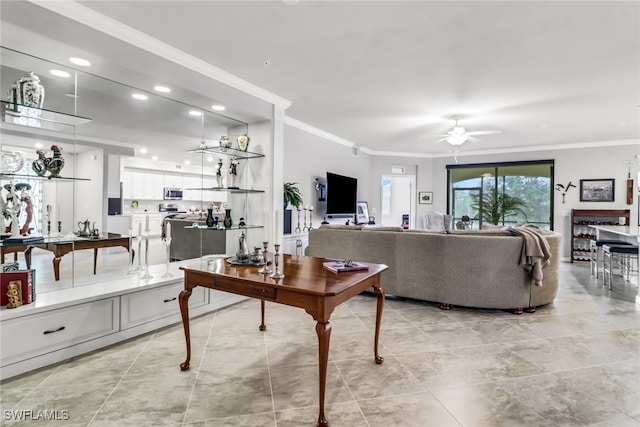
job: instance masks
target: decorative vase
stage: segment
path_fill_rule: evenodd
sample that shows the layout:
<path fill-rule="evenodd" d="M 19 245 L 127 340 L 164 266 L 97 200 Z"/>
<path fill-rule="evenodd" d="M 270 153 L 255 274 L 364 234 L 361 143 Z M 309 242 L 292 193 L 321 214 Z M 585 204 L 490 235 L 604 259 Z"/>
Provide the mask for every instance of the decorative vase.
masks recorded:
<path fill-rule="evenodd" d="M 240 134 L 236 139 L 236 140 L 238 144 L 239 150 L 243 151 L 247 151 L 250 140 L 250 136 L 249 138 L 247 134 Z"/>
<path fill-rule="evenodd" d="M 229 148 L 231 148 L 232 144 L 228 137 L 229 136 L 221 136 L 220 140 L 219 141 L 219 145 L 221 149 L 221 151 L 225 151 Z"/>
<path fill-rule="evenodd" d="M 231 209 L 225 209 L 225 216 L 223 222 L 225 228 L 230 228 L 232 225 L 233 224 L 231 216 Z"/>
<path fill-rule="evenodd" d="M 214 226 L 213 210 L 212 208 L 208 208 L 207 210 L 206 225 L 210 228 Z"/>
<path fill-rule="evenodd" d="M 43 106 L 45 95 L 45 89 L 40 83 L 39 77 L 31 72 L 29 72 L 16 82 L 17 89 L 16 92 L 17 97 L 16 102 L 25 106 L 31 107 L 42 108 Z"/>

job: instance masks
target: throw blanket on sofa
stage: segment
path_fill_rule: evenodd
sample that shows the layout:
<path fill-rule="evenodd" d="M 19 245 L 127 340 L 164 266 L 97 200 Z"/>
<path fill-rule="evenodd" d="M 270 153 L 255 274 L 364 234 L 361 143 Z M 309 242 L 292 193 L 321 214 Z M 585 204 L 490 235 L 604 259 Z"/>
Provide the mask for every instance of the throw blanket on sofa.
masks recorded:
<path fill-rule="evenodd" d="M 542 286 L 543 273 L 542 269 L 550 263 L 551 254 L 549 245 L 544 235 L 544 230 L 532 225 L 521 225 L 523 226 L 510 227 L 509 230 L 512 234 L 521 236 L 523 239 L 523 245 L 519 265 L 528 271 L 534 281 L 536 286 Z"/>

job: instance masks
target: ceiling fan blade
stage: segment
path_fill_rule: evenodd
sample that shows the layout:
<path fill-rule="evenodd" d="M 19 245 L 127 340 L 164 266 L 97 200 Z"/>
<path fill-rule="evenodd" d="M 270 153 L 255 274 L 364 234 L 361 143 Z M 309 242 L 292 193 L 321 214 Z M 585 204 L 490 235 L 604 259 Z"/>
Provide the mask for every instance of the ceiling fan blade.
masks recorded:
<path fill-rule="evenodd" d="M 477 131 L 467 132 L 466 135 L 474 136 L 477 135 L 485 135 L 496 134 L 500 134 L 503 132 L 499 130 L 486 130 L 484 131 Z"/>
<path fill-rule="evenodd" d="M 433 144 L 436 144 L 441 142 L 446 141 L 447 137 L 448 136 L 446 136 L 442 138 L 433 142 Z"/>

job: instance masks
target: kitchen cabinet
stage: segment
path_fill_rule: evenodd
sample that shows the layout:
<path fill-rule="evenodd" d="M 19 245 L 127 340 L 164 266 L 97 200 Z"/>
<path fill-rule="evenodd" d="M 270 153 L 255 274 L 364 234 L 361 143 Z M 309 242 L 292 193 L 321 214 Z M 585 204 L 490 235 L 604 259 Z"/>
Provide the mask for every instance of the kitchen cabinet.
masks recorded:
<path fill-rule="evenodd" d="M 172 188 L 176 188 L 180 189 L 184 188 L 183 181 L 183 175 L 181 174 L 169 173 L 164 173 L 164 180 L 163 187 Z"/>
<path fill-rule="evenodd" d="M 143 181 L 143 199 L 150 200 L 163 200 L 164 196 L 163 192 L 165 181 L 165 175 L 163 172 L 159 172 L 146 170 L 142 173 L 144 174 Z"/>

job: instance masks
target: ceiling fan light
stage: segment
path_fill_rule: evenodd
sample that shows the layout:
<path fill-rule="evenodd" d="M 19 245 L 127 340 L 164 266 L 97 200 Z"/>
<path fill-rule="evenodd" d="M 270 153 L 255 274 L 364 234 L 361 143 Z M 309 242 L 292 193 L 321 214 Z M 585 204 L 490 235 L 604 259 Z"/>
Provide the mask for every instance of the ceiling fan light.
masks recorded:
<path fill-rule="evenodd" d="M 450 144 L 454 146 L 458 146 L 464 144 L 467 140 L 467 135 L 461 134 L 457 134 L 450 132 L 449 136 L 445 140 Z"/>

